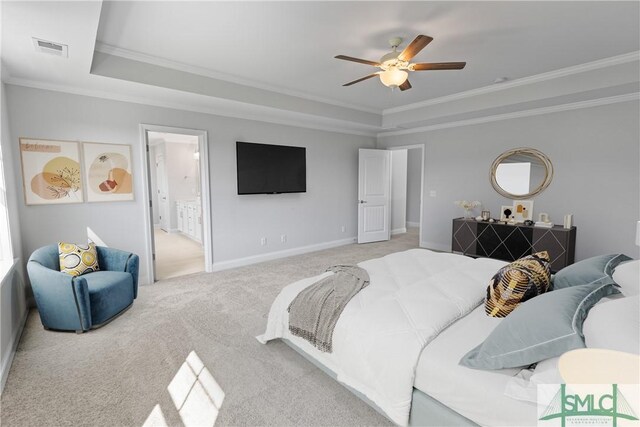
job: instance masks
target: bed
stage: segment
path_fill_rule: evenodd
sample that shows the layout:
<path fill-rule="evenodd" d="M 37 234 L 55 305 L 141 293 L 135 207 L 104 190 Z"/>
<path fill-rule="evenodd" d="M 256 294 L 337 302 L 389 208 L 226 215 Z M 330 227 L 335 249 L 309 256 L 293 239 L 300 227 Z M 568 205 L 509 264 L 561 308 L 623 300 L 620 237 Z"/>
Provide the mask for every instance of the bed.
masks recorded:
<path fill-rule="evenodd" d="M 462 356 L 485 339 L 503 319 L 485 316 L 483 302 L 489 280 L 506 262 L 483 258 L 475 259 L 455 254 L 434 252 L 424 249 L 413 249 L 357 264 L 369 273 L 371 283 L 352 298 L 340 316 L 333 334 L 333 353 L 322 352 L 303 339 L 292 335 L 288 329 L 288 306 L 300 291 L 333 273 L 326 273 L 296 282 L 284 288 L 271 306 L 265 333 L 257 338 L 262 344 L 274 339 L 281 339 L 312 362 L 352 391 L 397 425 L 537 425 L 536 404 L 505 397 L 504 390 L 508 383 L 521 372 L 522 368 L 487 370 L 471 369 L 457 364 Z"/>

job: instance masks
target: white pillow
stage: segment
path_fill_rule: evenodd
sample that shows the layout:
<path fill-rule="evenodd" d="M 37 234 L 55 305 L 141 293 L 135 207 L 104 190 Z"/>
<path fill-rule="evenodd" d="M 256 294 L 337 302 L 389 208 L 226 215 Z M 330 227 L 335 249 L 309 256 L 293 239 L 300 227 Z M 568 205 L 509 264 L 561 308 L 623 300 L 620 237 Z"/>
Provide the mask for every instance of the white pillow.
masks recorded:
<path fill-rule="evenodd" d="M 624 297 L 617 294 L 604 298 L 591 309 L 583 325 L 583 331 L 586 347 L 603 348 L 633 353 L 640 354 L 640 296 Z M 555 357 L 540 361 L 534 369 L 524 369 L 509 380 L 505 388 L 504 394 L 508 397 L 518 400 L 537 403 L 537 386 L 541 384 L 557 384 L 564 383 L 557 368 L 559 357 Z"/>
<path fill-rule="evenodd" d="M 541 384 L 559 384 L 564 382 L 561 377 L 557 367 L 559 357 L 554 357 L 539 362 L 534 370 L 523 369 L 506 384 L 504 394 L 508 397 L 518 400 L 537 403 L 537 386 Z"/>
<path fill-rule="evenodd" d="M 586 347 L 601 348 L 621 351 L 640 355 L 640 299 L 637 295 L 609 301 L 595 305 L 589 312 L 583 324 L 583 331 Z"/>
<path fill-rule="evenodd" d="M 640 260 L 633 260 L 635 261 L 630 261 L 619 264 L 615 269 L 612 276 L 614 280 L 620 287 L 621 292 L 626 296 L 640 295 Z"/>

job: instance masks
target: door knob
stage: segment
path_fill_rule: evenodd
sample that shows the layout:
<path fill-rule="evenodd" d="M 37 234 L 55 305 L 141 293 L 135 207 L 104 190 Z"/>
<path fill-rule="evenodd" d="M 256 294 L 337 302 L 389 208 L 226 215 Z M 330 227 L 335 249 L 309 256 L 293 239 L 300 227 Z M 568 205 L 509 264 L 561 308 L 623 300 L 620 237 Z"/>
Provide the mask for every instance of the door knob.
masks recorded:
<path fill-rule="evenodd" d="M 367 201 L 363 200 L 359 200 L 359 203 L 362 204 L 367 203 Z"/>

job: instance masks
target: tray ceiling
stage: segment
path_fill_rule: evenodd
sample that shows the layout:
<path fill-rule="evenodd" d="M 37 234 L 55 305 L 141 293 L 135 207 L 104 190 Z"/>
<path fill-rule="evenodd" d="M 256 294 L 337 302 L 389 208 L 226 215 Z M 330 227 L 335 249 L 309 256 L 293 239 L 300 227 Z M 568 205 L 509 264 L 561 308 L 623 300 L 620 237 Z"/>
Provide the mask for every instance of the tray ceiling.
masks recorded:
<path fill-rule="evenodd" d="M 507 77 L 512 80 L 638 50 L 640 37 L 638 21 L 639 6 L 637 2 L 266 2 L 118 2 L 103 3 L 97 40 L 102 44 L 211 71 L 219 78 L 276 89 L 281 89 L 375 109 L 386 109 L 490 85 L 496 78 Z M 387 41 L 392 36 L 403 36 L 408 41 L 420 33 L 432 36 L 435 40 L 414 59 L 421 62 L 467 61 L 467 67 L 460 71 L 439 71 L 415 73 L 410 77 L 414 89 L 405 92 L 391 91 L 375 79 L 345 88 L 341 84 L 371 73 L 371 66 L 335 60 L 333 56 L 343 54 L 375 60 L 390 50 Z"/>

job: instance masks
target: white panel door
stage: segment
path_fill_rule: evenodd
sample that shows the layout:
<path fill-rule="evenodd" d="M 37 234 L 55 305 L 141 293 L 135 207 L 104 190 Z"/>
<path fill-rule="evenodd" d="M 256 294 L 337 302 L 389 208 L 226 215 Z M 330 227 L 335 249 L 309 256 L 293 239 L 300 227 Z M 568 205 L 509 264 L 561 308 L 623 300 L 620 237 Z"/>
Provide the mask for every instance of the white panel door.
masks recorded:
<path fill-rule="evenodd" d="M 391 150 L 359 149 L 358 215 L 358 243 L 363 243 L 390 240 L 391 161 Z"/>

